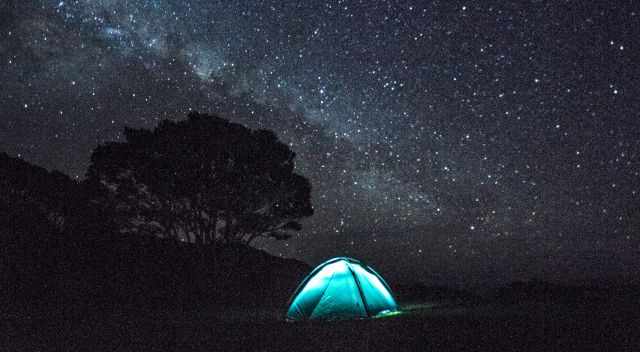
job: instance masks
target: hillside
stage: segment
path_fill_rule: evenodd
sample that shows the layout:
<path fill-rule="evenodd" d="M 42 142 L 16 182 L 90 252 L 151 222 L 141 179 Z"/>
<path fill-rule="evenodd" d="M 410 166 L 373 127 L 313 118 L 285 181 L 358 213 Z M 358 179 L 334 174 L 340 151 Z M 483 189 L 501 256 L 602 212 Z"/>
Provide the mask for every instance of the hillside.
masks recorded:
<path fill-rule="evenodd" d="M 4 306 L 50 304 L 74 306 L 118 306 L 187 308 L 196 305 L 208 305 L 283 306 L 298 283 L 311 269 L 300 261 L 279 258 L 245 245 L 196 245 L 151 236 L 115 233 L 110 226 L 108 215 L 91 206 L 83 196 L 84 186 L 55 171 L 51 172 L 5 154 L 0 154 L 0 245 L 2 249 L 0 264 L 1 291 L 0 296 Z"/>

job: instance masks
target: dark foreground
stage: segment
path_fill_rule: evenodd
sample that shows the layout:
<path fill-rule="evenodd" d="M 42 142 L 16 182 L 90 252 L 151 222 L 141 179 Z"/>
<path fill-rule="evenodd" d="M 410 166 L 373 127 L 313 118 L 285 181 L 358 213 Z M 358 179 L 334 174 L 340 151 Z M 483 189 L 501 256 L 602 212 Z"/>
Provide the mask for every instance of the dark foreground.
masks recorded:
<path fill-rule="evenodd" d="M 203 309 L 199 311 L 174 313 L 162 312 L 89 312 L 79 313 L 25 311 L 2 314 L 0 345 L 1 351 L 300 351 L 536 351 L 638 351 L 640 347 L 637 329 L 640 324 L 640 311 L 637 300 L 614 301 L 593 305 L 552 305 L 537 303 L 505 306 L 487 305 L 468 308 L 460 307 L 430 308 L 426 306 L 410 307 L 408 312 L 398 316 L 362 321 L 290 323 L 279 320 L 279 311 L 246 312 L 238 309 Z"/>

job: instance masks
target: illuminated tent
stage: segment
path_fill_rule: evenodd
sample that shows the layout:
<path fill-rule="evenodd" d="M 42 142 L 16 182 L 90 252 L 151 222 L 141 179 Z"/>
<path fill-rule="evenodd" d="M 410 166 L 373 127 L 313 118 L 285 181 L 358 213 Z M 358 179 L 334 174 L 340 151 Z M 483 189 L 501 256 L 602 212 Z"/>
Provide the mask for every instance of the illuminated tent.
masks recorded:
<path fill-rule="evenodd" d="M 343 319 L 371 317 L 397 311 L 397 305 L 386 282 L 373 269 L 354 259 L 345 257 L 338 257 L 327 261 L 315 268 L 301 283 L 292 296 L 287 314 L 287 319 L 292 320 L 321 319 Z"/>

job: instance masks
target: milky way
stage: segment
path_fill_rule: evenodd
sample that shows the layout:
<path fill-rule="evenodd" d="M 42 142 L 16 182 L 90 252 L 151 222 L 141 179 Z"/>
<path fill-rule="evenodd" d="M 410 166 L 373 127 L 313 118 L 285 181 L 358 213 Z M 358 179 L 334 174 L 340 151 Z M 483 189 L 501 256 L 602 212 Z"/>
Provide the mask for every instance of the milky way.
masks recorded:
<path fill-rule="evenodd" d="M 82 178 L 92 149 L 96 144 L 121 139 L 124 126 L 152 128 L 161 118 L 182 119 L 192 110 L 217 114 L 255 128 L 272 129 L 297 152 L 297 170 L 312 181 L 315 216 L 305 221 L 305 229 L 289 243 L 262 243 L 272 253 L 301 258 L 313 263 L 332 255 L 352 255 L 375 263 L 384 273 L 407 280 L 464 284 L 535 278 L 563 281 L 632 275 L 640 265 L 640 142 L 640 50 L 640 12 L 633 0 L 597 5 L 576 1 L 489 2 L 429 1 L 237 1 L 179 0 L 9 1 L 0 6 L 0 149 L 34 163 Z"/>

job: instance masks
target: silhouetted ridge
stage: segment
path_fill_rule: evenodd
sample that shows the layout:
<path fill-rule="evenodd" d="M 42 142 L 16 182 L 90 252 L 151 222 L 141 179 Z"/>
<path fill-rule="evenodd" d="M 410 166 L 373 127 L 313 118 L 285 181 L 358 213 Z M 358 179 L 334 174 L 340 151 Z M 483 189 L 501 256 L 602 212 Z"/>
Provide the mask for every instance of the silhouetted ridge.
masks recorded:
<path fill-rule="evenodd" d="M 193 113 L 180 122 L 162 121 L 155 130 L 125 129 L 126 142 L 101 145 L 94 150 L 86 180 L 79 184 L 57 170 L 51 172 L 0 152 L 0 243 L 2 250 L 0 271 L 2 282 L 0 294 L 4 305 L 62 304 L 69 307 L 110 306 L 195 308 L 199 305 L 230 304 L 284 306 L 290 293 L 310 268 L 297 260 L 279 258 L 248 246 L 256 238 L 283 240 L 302 229 L 298 219 L 312 215 L 308 179 L 294 172 L 294 153 L 270 131 L 249 129 L 218 117 Z"/>

